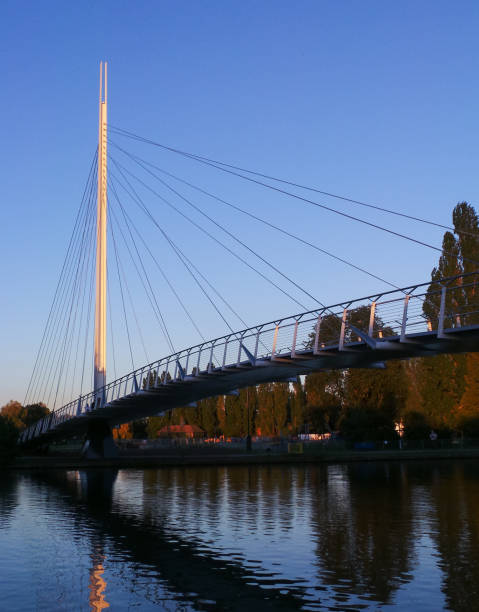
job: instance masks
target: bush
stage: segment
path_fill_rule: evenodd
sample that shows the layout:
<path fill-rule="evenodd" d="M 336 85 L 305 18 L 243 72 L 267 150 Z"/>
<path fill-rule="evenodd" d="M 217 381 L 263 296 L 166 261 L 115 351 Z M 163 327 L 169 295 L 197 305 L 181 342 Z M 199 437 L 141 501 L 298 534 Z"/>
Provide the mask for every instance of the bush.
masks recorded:
<path fill-rule="evenodd" d="M 394 424 L 390 416 L 384 411 L 376 410 L 368 408 L 352 408 L 347 411 L 340 427 L 341 433 L 347 441 L 352 442 L 395 440 L 397 437 L 397 433 L 394 428 Z"/>
<path fill-rule="evenodd" d="M 17 428 L 14 425 L 9 419 L 0 415 L 0 460 L 4 460 L 12 457 L 15 453 L 18 434 Z"/>

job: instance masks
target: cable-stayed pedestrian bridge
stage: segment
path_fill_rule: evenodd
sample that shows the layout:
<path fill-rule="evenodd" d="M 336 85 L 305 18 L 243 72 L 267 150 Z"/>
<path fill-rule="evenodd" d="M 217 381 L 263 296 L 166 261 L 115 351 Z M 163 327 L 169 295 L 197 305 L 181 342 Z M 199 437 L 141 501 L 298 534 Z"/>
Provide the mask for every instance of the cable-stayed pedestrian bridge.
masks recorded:
<path fill-rule="evenodd" d="M 464 295 L 479 287 L 479 274 L 471 273 L 405 288 L 345 302 L 265 323 L 196 345 L 153 362 L 69 403 L 48 415 L 22 433 L 20 442 L 25 443 L 36 439 L 48 440 L 87 432 L 90 421 L 103 420 L 111 426 L 154 415 L 212 396 L 233 393 L 240 388 L 271 381 L 289 381 L 313 371 L 352 368 L 384 368 L 386 361 L 390 360 L 479 350 L 479 301 L 465 305 Z M 428 320 L 423 313 L 426 301 L 434 307 L 438 315 Z"/>
<path fill-rule="evenodd" d="M 106 66 L 100 65 L 99 140 L 23 405 L 46 404 L 53 411 L 20 434 L 20 444 L 37 443 L 85 433 L 98 449 L 111 434 L 111 427 L 188 405 L 208 397 L 234 393 L 241 388 L 267 382 L 290 381 L 314 371 L 353 368 L 383 368 L 388 360 L 479 350 L 479 262 L 479 219 L 464 202 L 453 227 L 167 146 L 107 123 Z M 407 242 L 417 248 L 429 248 L 442 256 L 430 282 L 402 287 L 359 264 L 359 257 L 351 258 L 326 248 L 327 226 L 318 242 L 314 214 L 324 212 L 343 222 Z M 361 299 L 350 299 L 327 307 L 305 283 L 304 274 L 288 273 L 279 267 L 278 260 L 293 264 L 296 247 L 304 270 L 315 270 L 311 253 L 380 283 L 388 289 Z M 412 222 L 447 231 L 441 248 L 403 232 L 397 224 L 392 228 L 336 208 L 337 202 L 396 217 L 398 223 Z M 205 169 L 225 190 L 227 181 L 234 180 L 234 199 L 241 193 L 254 205 L 253 210 L 188 180 L 166 166 L 174 158 L 194 172 Z M 245 292 L 256 313 L 262 296 L 268 299 L 263 318 L 277 314 L 281 300 L 283 311 L 300 313 L 252 326 L 239 313 Z M 109 133 L 164 156 L 159 166 L 112 140 Z M 210 341 L 198 317 L 206 312 L 219 319 L 227 334 Z M 289 225 L 282 225 L 275 201 L 278 197 L 295 203 L 284 208 Z M 300 206 L 315 211 L 311 218 L 303 212 L 299 230 L 294 228 Z M 336 278 L 328 267 L 319 278 L 309 273 L 307 282 Z M 177 352 L 177 334 L 183 334 L 181 343 L 193 345 Z M 236 289 L 236 296 L 229 300 L 222 291 Z M 227 274 L 212 277 L 224 263 Z M 152 362 L 153 351 L 167 356 Z M 145 357 L 138 360 L 134 342 Z M 111 359 L 107 378 L 107 345 Z M 131 373 L 117 377 L 117 368 Z M 378 264 L 374 249 L 366 250 Z M 266 214 L 269 199 L 273 220 Z M 225 211 L 235 219 L 221 220 Z M 228 282 L 238 274 L 243 282 Z M 146 305 L 139 314 L 140 296 Z M 318 202 L 318 194 L 329 200 Z M 111 249 L 107 260 L 107 238 Z M 116 156 L 106 151 L 111 145 Z"/>

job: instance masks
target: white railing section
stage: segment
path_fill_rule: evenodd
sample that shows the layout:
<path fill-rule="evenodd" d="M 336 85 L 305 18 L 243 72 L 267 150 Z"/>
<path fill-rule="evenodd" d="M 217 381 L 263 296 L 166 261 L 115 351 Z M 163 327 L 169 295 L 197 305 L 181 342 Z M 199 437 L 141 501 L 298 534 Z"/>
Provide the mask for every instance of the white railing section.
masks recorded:
<path fill-rule="evenodd" d="M 87 414 L 125 396 L 180 382 L 186 379 L 194 380 L 196 374 L 205 375 L 247 364 L 253 365 L 262 360 L 273 361 L 281 357 L 295 358 L 303 352 L 319 355 L 325 348 L 343 349 L 345 345 L 364 342 L 364 334 L 378 343 L 394 336 L 404 339 L 407 335 L 424 332 L 434 332 L 440 337 L 450 329 L 479 323 L 479 273 L 466 274 L 381 293 L 298 314 L 259 325 L 205 342 L 170 355 L 136 370 L 108 384 L 101 389 L 82 396 L 52 412 L 21 433 L 19 442 L 25 442 L 49 431 L 69 419 Z M 425 316 L 425 300 L 434 316 Z"/>

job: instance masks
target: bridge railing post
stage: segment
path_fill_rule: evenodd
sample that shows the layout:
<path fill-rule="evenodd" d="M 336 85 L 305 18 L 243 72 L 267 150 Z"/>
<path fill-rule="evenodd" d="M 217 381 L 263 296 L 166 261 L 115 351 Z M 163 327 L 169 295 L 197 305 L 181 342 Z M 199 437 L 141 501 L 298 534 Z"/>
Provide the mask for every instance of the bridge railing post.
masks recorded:
<path fill-rule="evenodd" d="M 237 361 L 237 366 L 238 368 L 241 362 L 241 354 L 244 336 L 246 332 L 243 332 L 240 337 L 238 350 Z"/>
<path fill-rule="evenodd" d="M 222 368 L 225 368 L 226 363 L 227 351 L 228 347 L 229 337 L 228 337 L 226 338 L 225 339 L 225 344 L 224 348 L 222 364 Z"/>
<path fill-rule="evenodd" d="M 259 341 L 260 340 L 261 328 L 258 328 L 256 336 L 255 346 L 254 353 L 254 361 L 256 361 L 258 353 Z"/>
<path fill-rule="evenodd" d="M 439 312 L 438 322 L 437 335 L 439 338 L 444 337 L 444 324 L 445 314 L 446 294 L 447 288 L 444 284 L 441 289 L 440 307 Z"/>
<path fill-rule="evenodd" d="M 168 359 L 165 366 L 165 370 L 164 374 L 163 379 L 161 382 L 161 384 L 166 385 L 168 381 L 168 375 L 169 363 L 170 363 L 169 359 Z"/>
<path fill-rule="evenodd" d="M 196 369 L 196 375 L 198 375 L 200 371 L 200 361 L 203 345 L 201 345 L 198 350 L 198 355 Z"/>
<path fill-rule="evenodd" d="M 279 324 L 277 324 L 275 328 L 273 340 L 272 351 L 271 355 L 271 359 L 274 360 L 276 351 L 277 341 L 279 328 Z"/>
<path fill-rule="evenodd" d="M 296 354 L 296 349 L 297 335 L 299 323 L 300 322 L 296 321 L 294 327 L 292 345 L 291 354 L 291 358 L 295 358 Z"/>
<path fill-rule="evenodd" d="M 215 346 L 214 340 L 211 344 L 210 355 L 208 364 L 207 369 L 208 374 L 210 374 L 212 373 L 213 365 L 213 358 L 214 344 Z"/>
<path fill-rule="evenodd" d="M 347 319 L 348 309 L 344 307 L 341 323 L 341 328 L 340 332 L 339 345 L 338 347 L 340 351 L 344 349 L 345 334 Z"/>
<path fill-rule="evenodd" d="M 150 367 L 146 369 L 146 379 L 144 387 L 144 390 L 148 391 L 150 387 L 150 381 L 152 369 Z"/>
<path fill-rule="evenodd" d="M 405 299 L 404 297 L 403 315 L 402 319 L 401 328 L 400 341 L 403 342 L 405 341 L 406 337 L 408 314 L 408 307 L 410 298 L 410 294 L 406 294 Z"/>
<path fill-rule="evenodd" d="M 374 328 L 375 319 L 376 305 L 376 301 L 372 301 L 370 309 L 370 314 L 368 330 L 368 335 L 373 338 Z"/>
<path fill-rule="evenodd" d="M 318 354 L 320 331 L 321 328 L 322 314 L 320 314 L 317 319 L 315 330 L 314 343 L 313 350 L 313 354 L 316 355 Z"/>

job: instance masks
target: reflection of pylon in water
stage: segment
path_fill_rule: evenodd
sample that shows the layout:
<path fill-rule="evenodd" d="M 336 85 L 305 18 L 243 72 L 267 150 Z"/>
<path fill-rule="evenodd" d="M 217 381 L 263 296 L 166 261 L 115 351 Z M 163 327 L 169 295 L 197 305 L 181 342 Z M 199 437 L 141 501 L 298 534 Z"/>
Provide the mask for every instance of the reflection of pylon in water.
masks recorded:
<path fill-rule="evenodd" d="M 104 592 L 108 583 L 103 578 L 104 568 L 102 563 L 105 557 L 104 555 L 98 554 L 92 555 L 93 566 L 90 572 L 90 578 L 89 587 L 90 593 L 89 600 L 91 612 L 97 612 L 109 607 L 111 605 L 103 598 L 105 597 Z"/>

